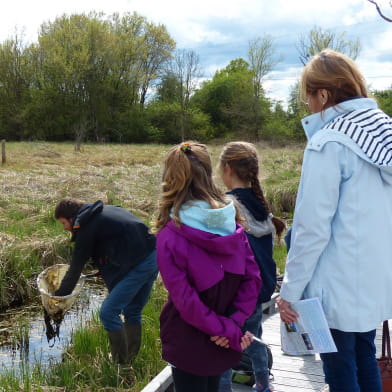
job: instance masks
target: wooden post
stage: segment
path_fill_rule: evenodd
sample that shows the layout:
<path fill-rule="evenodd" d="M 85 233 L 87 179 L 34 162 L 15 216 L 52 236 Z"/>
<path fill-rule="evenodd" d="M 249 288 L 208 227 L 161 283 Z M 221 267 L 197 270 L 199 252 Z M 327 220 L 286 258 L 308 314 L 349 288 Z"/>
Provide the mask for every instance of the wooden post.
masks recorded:
<path fill-rule="evenodd" d="M 5 142 L 7 142 L 3 139 L 1 142 L 2 148 L 2 164 L 5 164 L 6 162 L 6 153 Z"/>

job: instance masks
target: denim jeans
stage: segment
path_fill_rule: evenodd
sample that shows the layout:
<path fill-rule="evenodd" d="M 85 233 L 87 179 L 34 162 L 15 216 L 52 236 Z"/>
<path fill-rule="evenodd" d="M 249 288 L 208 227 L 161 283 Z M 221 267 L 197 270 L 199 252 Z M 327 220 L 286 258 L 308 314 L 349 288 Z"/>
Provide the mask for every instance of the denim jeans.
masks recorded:
<path fill-rule="evenodd" d="M 256 382 L 256 384 L 262 386 L 263 390 L 269 388 L 269 380 L 268 357 L 267 349 L 265 344 L 254 341 L 245 351 L 248 354 L 251 361 Z M 246 321 L 243 328 L 243 331 L 248 331 L 252 333 L 257 337 L 261 337 L 262 333 L 262 310 L 261 305 L 257 305 L 254 312 Z M 221 374 L 220 387 L 221 392 L 231 391 L 232 370 L 230 369 Z"/>
<path fill-rule="evenodd" d="M 103 302 L 100 311 L 100 318 L 106 331 L 113 331 L 121 329 L 123 325 L 120 315 L 123 314 L 124 318 L 126 324 L 141 324 L 142 309 L 147 303 L 153 283 L 157 276 L 158 272 L 156 260 L 156 251 L 154 250 L 149 256 L 137 265 L 120 281 L 113 288 Z"/>
<path fill-rule="evenodd" d="M 376 348 L 374 342 L 376 331 L 374 330 L 362 333 L 356 332 L 345 332 L 335 329 L 331 329 L 332 336 L 338 349 L 338 353 L 332 353 L 320 354 L 323 364 L 323 368 L 325 376 L 325 380 L 329 387 L 330 392 L 382 392 L 381 381 L 376 358 Z"/>
<path fill-rule="evenodd" d="M 176 392 L 218 392 L 219 380 L 220 376 L 197 376 L 183 371 L 177 368 L 172 367 L 172 373 L 175 389 Z"/>

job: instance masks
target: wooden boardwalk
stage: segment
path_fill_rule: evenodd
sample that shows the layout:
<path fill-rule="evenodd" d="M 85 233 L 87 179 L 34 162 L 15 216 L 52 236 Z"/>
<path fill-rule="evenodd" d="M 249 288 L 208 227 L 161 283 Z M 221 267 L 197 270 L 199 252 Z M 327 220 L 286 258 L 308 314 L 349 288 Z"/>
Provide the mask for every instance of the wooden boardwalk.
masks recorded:
<path fill-rule="evenodd" d="M 325 387 L 322 365 L 319 355 L 291 356 L 285 354 L 281 351 L 280 338 L 280 320 L 279 313 L 276 312 L 274 298 L 270 310 L 270 314 L 264 314 L 263 325 L 263 340 L 270 346 L 273 356 L 273 360 L 272 373 L 274 377 L 271 384 L 274 392 L 319 392 Z M 141 392 L 173 392 L 173 388 L 170 367 L 168 366 L 144 388 Z M 381 348 L 382 324 L 377 330 L 376 342 L 377 350 L 377 357 L 381 356 Z M 233 383 L 233 392 L 247 392 L 251 391 L 251 387 L 236 383 Z"/>
<path fill-rule="evenodd" d="M 271 383 L 274 392 L 306 392 L 315 391 L 319 392 L 325 386 L 321 360 L 318 354 L 314 355 L 298 356 L 290 356 L 285 354 L 281 351 L 280 340 L 280 318 L 278 312 L 274 312 L 263 319 L 263 340 L 270 346 L 273 356 L 273 360 L 272 373 L 274 377 Z M 380 326 L 377 330 L 376 344 L 377 348 L 377 357 L 380 356 L 382 331 Z M 237 383 L 233 383 L 233 391 L 238 392 L 250 392 L 251 388 Z"/>

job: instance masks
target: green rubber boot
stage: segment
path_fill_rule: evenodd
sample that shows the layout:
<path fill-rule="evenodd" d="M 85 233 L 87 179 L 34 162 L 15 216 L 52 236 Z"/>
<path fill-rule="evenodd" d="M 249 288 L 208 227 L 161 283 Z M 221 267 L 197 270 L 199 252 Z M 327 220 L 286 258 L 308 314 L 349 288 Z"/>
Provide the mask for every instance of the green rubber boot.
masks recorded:
<path fill-rule="evenodd" d="M 138 354 L 141 344 L 142 328 L 141 324 L 124 324 L 124 327 L 127 339 L 128 359 L 129 362 L 132 362 Z"/>
<path fill-rule="evenodd" d="M 126 333 L 124 327 L 119 330 L 113 331 L 107 331 L 109 339 L 111 350 L 112 360 L 120 364 L 126 364 L 128 359 L 128 355 L 127 338 Z"/>

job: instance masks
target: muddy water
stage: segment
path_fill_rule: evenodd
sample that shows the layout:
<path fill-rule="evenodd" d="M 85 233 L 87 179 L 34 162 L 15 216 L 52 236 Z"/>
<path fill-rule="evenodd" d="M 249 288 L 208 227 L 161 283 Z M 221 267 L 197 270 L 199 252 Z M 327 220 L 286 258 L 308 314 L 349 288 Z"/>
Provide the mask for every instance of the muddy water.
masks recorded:
<path fill-rule="evenodd" d="M 32 306 L 10 310 L 0 314 L 0 373 L 3 371 L 13 369 L 17 372 L 23 367 L 25 369 L 37 363 L 44 365 L 48 365 L 52 363 L 61 361 L 61 356 L 65 346 L 70 342 L 72 332 L 79 326 L 91 319 L 93 312 L 97 310 L 105 297 L 106 292 L 102 285 L 94 284 L 86 282 L 86 283 L 78 299 L 72 307 L 66 314 L 61 324 L 59 338 L 48 342 L 45 334 L 46 330 L 44 322 L 43 308 L 40 303 Z"/>

